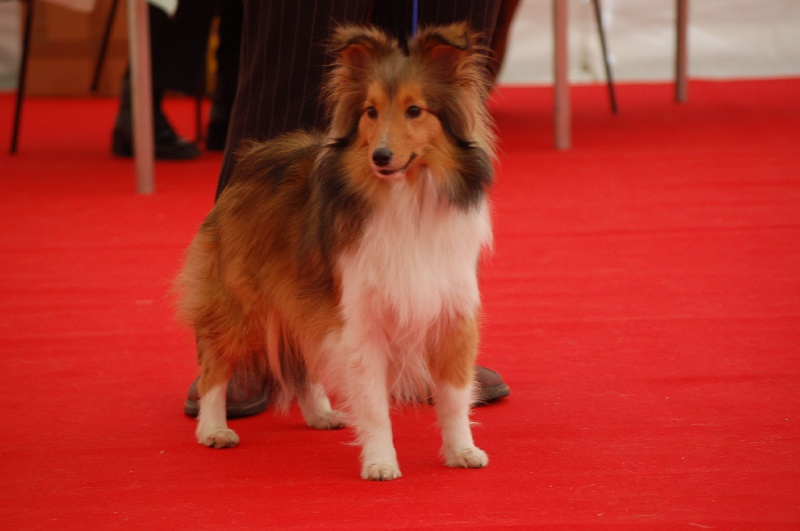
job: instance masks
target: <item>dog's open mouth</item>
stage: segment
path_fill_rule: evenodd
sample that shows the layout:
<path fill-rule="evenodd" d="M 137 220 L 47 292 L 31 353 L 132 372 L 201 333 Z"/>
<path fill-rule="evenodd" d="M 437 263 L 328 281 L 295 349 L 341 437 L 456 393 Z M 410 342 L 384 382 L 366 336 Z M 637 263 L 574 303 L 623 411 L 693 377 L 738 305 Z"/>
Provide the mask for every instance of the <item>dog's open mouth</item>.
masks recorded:
<path fill-rule="evenodd" d="M 382 176 L 385 177 L 393 177 L 391 176 L 399 177 L 403 175 L 417 156 L 417 153 L 412 153 L 409 158 L 405 165 L 399 168 L 384 168 L 375 170 Z"/>

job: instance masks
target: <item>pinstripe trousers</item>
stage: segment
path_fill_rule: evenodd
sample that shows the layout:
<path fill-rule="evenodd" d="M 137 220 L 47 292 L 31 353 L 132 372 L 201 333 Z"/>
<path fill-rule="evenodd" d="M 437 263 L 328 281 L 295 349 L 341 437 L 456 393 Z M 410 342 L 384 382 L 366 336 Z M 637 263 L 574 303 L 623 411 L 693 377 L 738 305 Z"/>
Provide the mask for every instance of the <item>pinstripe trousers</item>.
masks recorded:
<path fill-rule="evenodd" d="M 247 139 L 266 140 L 287 131 L 325 127 L 324 110 L 320 102 L 321 88 L 326 66 L 331 60 L 325 54 L 324 44 L 328 39 L 333 28 L 342 23 L 373 23 L 402 40 L 411 32 L 412 1 L 407 0 L 245 0 L 238 84 L 232 111 L 217 194 L 225 187 L 232 173 L 237 149 L 241 142 Z M 442 24 L 465 20 L 483 34 L 487 45 L 496 25 L 500 0 L 453 0 L 447 1 L 419 0 L 419 25 Z"/>

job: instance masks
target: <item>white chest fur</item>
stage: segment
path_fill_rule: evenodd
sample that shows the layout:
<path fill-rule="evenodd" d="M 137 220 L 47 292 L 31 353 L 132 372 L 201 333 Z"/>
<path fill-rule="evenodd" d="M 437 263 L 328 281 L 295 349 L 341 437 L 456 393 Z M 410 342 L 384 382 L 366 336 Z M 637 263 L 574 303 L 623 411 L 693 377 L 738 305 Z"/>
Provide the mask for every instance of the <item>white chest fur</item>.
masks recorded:
<path fill-rule="evenodd" d="M 379 318 L 385 320 L 383 327 L 397 328 L 396 333 L 409 328 L 418 333 L 436 323 L 443 314 L 472 313 L 480 303 L 477 275 L 477 264 L 481 250 L 490 245 L 492 237 L 489 210 L 485 200 L 469 210 L 456 208 L 438 197 L 429 178 L 422 189 L 413 190 L 403 181 L 394 182 L 388 207 L 375 213 L 367 223 L 360 242 L 354 251 L 340 258 L 343 291 L 342 308 L 346 318 Z"/>

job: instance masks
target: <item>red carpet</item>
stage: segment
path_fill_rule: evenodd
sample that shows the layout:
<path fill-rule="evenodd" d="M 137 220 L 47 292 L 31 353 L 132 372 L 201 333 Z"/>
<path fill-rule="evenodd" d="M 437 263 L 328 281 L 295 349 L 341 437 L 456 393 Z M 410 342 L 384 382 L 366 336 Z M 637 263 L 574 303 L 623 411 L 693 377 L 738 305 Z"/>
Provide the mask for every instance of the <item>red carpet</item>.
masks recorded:
<path fill-rule="evenodd" d="M 549 88 L 504 88 L 494 104 L 503 149 L 495 194 L 496 253 L 484 266 L 485 321 L 481 361 L 501 372 L 513 390 L 508 400 L 475 411 L 475 439 L 491 456 L 485 470 L 451 470 L 440 465 L 434 415 L 427 409 L 396 412 L 396 442 L 404 478 L 380 485 L 358 479 L 357 454 L 348 431 L 316 432 L 304 427 L 296 410 L 284 418 L 270 412 L 232 424 L 244 441 L 236 450 L 212 451 L 193 442 L 194 421 L 182 416 L 183 394 L 196 372 L 191 333 L 174 322 L 167 290 L 183 250 L 212 201 L 220 157 L 209 153 L 190 163 L 158 163 L 155 196 L 136 196 L 132 163 L 108 155 L 113 100 L 29 100 L 25 109 L 19 155 L 7 155 L 13 96 L 0 96 L 2 207 L 0 211 L 0 405 L 7 434 L 0 448 L 0 528 L 264 528 L 268 527 L 411 528 L 480 527 L 734 529 L 799 528 L 800 516 L 800 80 L 691 84 L 689 104 L 673 104 L 669 85 L 618 86 L 622 114 L 611 116 L 602 86 L 574 88 L 574 149 L 564 153 L 552 150 Z M 173 100 L 168 110 L 185 135 L 192 135 L 192 102 Z"/>

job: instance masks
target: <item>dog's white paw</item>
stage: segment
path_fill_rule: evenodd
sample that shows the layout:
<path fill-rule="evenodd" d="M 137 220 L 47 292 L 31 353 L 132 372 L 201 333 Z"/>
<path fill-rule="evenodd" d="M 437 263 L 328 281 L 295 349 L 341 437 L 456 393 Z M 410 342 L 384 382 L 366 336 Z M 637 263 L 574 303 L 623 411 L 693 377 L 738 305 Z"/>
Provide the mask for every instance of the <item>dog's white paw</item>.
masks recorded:
<path fill-rule="evenodd" d="M 327 412 L 320 414 L 309 415 L 309 418 L 306 418 L 307 423 L 311 428 L 326 430 L 345 428 L 346 424 L 343 414 L 337 410 L 328 410 Z"/>
<path fill-rule="evenodd" d="M 446 460 L 446 465 L 450 467 L 471 468 L 481 468 L 488 465 L 488 456 L 484 451 L 474 446 L 450 452 L 447 452 L 445 456 Z"/>
<path fill-rule="evenodd" d="M 397 463 L 373 462 L 367 462 L 363 464 L 361 474 L 362 479 L 377 481 L 384 481 L 396 479 L 402 476 Z"/>
<path fill-rule="evenodd" d="M 198 442 L 212 448 L 227 448 L 236 446 L 239 442 L 239 436 L 232 430 L 228 428 L 218 428 L 210 430 L 208 433 L 203 433 L 198 429 L 197 436 Z"/>
<path fill-rule="evenodd" d="M 311 383 L 305 391 L 298 396 L 298 404 L 301 410 L 303 416 L 308 426 L 318 429 L 338 429 L 345 426 L 344 415 L 336 410 L 332 409 L 331 404 L 322 386 L 317 383 Z"/>

